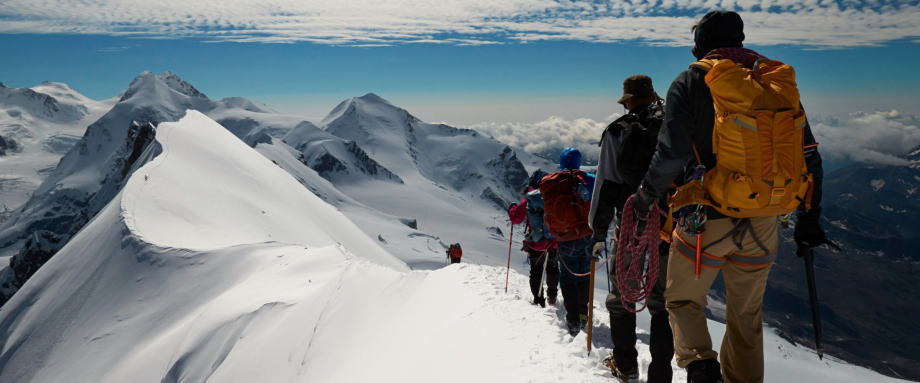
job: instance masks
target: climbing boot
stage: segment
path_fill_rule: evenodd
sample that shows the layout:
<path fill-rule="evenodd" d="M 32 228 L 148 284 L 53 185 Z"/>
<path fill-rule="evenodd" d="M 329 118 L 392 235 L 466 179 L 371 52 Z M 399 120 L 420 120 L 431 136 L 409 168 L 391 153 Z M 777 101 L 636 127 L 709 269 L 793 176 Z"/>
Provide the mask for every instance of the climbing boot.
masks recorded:
<path fill-rule="evenodd" d="M 604 365 L 610 369 L 614 377 L 617 378 L 620 383 L 639 383 L 638 365 L 637 364 L 631 367 L 622 366 L 618 366 L 612 354 L 603 360 Z"/>
<path fill-rule="evenodd" d="M 722 383 L 721 367 L 718 361 L 714 359 L 705 359 L 691 362 L 687 368 L 688 383 Z"/>

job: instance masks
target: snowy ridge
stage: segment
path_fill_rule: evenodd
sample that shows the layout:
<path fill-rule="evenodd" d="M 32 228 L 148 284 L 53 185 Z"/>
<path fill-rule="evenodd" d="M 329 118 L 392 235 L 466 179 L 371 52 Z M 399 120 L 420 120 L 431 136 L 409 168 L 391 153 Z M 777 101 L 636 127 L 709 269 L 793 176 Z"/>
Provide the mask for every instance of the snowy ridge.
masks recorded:
<path fill-rule="evenodd" d="M 307 191 L 285 171 L 248 147 L 218 124 L 199 112 L 190 110 L 178 123 L 161 123 L 157 129 L 157 142 L 164 152 L 136 171 L 126 184 L 122 193 L 121 205 L 127 227 L 139 238 L 157 246 L 201 251 L 247 244 L 274 242 L 324 247 L 340 244 L 344 238 L 349 240 L 351 248 L 357 248 L 369 258 L 372 253 L 383 264 L 397 269 L 406 268 L 371 241 L 361 241 L 351 235 L 358 229 L 334 208 Z M 343 239 L 334 232 L 320 223 L 337 228 L 348 227 L 350 231 Z"/>

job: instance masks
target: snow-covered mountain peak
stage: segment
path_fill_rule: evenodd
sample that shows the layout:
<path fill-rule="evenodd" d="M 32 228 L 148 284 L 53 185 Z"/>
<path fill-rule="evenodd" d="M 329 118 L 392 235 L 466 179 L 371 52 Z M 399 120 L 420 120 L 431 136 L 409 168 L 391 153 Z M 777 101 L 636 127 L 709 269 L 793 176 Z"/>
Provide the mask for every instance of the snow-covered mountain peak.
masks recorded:
<path fill-rule="evenodd" d="M 90 98 L 75 90 L 66 83 L 46 81 L 38 85 L 32 87 L 31 89 L 39 93 L 45 94 L 53 97 L 60 102 L 66 104 L 70 104 L 79 107 L 87 108 L 96 112 L 103 112 L 109 108 L 116 102 L 112 99 L 99 101 Z"/>
<path fill-rule="evenodd" d="M 77 92 L 68 85 L 64 83 L 60 82 L 47 81 L 43 81 L 42 83 L 31 88 L 36 91 L 41 93 L 45 93 L 59 98 L 64 98 L 59 96 L 65 95 L 69 96 Z"/>
<path fill-rule="evenodd" d="M 369 103 L 382 104 L 393 105 L 389 101 L 372 92 L 371 92 L 362 96 L 355 98 L 363 102 Z"/>
<path fill-rule="evenodd" d="M 76 121 L 88 114 L 87 107 L 75 101 L 69 102 L 62 102 L 50 94 L 27 88 L 13 88 L 1 87 L 0 92 L 0 108 L 9 110 L 8 115 L 15 117 L 26 115 L 47 121 L 60 123 Z M 70 89 L 69 95 L 78 94 Z M 81 94 L 81 98 L 86 99 Z"/>
<path fill-rule="evenodd" d="M 327 115 L 320 124 L 327 129 L 339 129 L 344 125 L 355 127 L 362 126 L 362 121 L 367 121 L 368 123 L 379 122 L 378 127 L 403 127 L 409 122 L 417 119 L 405 110 L 396 106 L 374 93 L 369 93 L 362 96 L 350 98 L 342 102 Z"/>
<path fill-rule="evenodd" d="M 194 87 L 173 73 L 168 71 L 160 75 L 157 75 L 149 71 L 145 71 L 140 74 L 133 80 L 128 89 L 124 92 L 120 101 L 126 101 L 137 97 L 141 97 L 151 99 L 163 99 L 179 97 L 187 97 L 208 100 L 207 96 L 199 91 Z"/>

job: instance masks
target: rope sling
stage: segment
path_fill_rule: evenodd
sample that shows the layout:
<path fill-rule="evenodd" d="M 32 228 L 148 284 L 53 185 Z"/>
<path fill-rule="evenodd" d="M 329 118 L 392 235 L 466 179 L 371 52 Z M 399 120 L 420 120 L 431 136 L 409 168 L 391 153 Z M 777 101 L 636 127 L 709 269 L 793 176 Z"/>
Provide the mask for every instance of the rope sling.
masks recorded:
<path fill-rule="evenodd" d="M 627 310 L 635 313 L 644 310 L 648 303 L 647 299 L 658 280 L 660 263 L 659 252 L 659 238 L 660 219 L 663 214 L 657 203 L 651 206 L 648 216 L 639 217 L 634 207 L 636 195 L 632 195 L 625 203 L 618 235 L 615 256 L 615 269 L 616 275 L 615 282 L 618 289 L 622 306 Z M 645 301 L 640 308 L 633 308 L 629 304 L 635 304 L 641 301 Z M 647 269 L 643 270 L 647 261 Z"/>

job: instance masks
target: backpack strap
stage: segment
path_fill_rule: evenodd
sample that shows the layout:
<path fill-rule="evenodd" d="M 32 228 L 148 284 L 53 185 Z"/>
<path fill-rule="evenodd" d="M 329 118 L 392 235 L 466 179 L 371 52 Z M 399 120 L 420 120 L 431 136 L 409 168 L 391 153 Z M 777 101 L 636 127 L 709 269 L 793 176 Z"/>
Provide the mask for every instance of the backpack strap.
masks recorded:
<path fill-rule="evenodd" d="M 708 73 L 715 65 L 717 61 L 710 59 L 703 59 L 698 61 L 691 64 L 689 68 L 696 68 L 701 70 L 705 73 Z M 701 157 L 693 139 L 691 135 L 691 147 L 696 160 L 698 165 L 703 165 Z"/>
<path fill-rule="evenodd" d="M 715 65 L 715 61 L 710 59 L 703 59 L 698 61 L 691 64 L 689 68 L 697 68 L 702 70 L 705 72 L 709 72 Z"/>
<path fill-rule="evenodd" d="M 691 148 L 698 165 L 703 165 L 701 158 L 701 157 L 695 144 L 695 142 L 691 141 Z"/>

